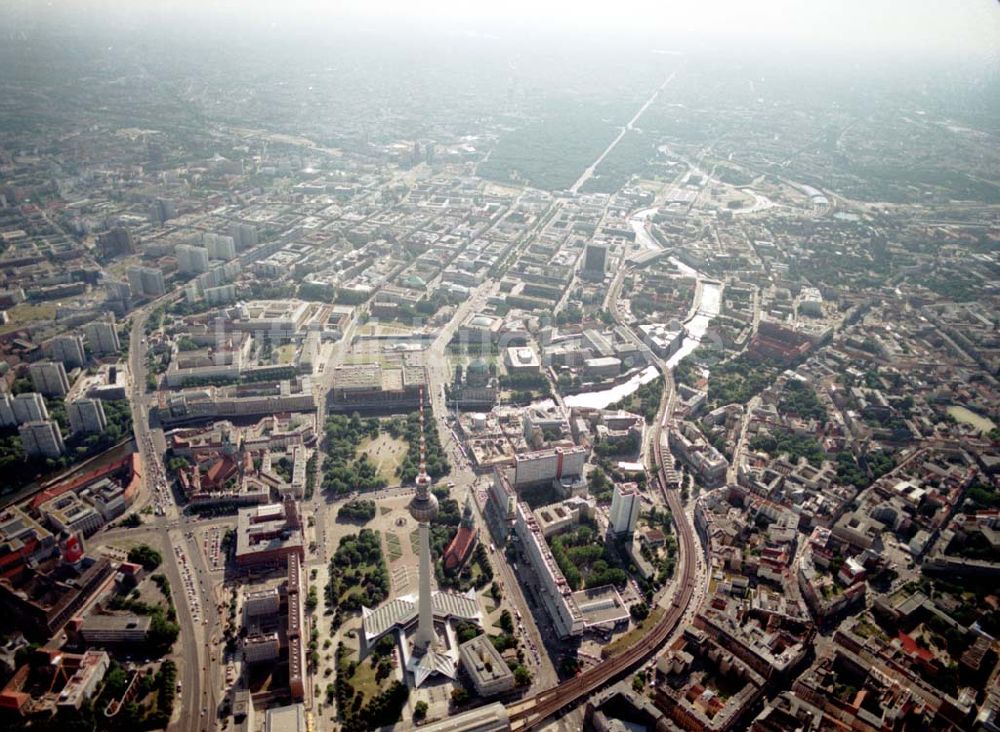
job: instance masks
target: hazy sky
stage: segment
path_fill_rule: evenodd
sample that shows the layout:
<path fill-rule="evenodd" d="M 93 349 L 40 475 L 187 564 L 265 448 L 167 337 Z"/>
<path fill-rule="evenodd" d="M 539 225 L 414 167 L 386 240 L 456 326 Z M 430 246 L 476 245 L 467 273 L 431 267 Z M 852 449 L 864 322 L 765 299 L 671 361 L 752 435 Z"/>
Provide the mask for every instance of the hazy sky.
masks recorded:
<path fill-rule="evenodd" d="M 49 0 L 4 0 L 8 10 L 0 13 L 6 25 L 30 25 L 43 17 L 64 19 L 68 15 L 144 24 L 169 23 L 175 19 L 236 26 L 251 25 L 292 28 L 398 27 L 507 37 L 524 31 L 580 33 L 610 37 L 635 34 L 650 43 L 769 46 L 773 44 L 829 50 L 881 50 L 891 52 L 941 53 L 995 57 L 1000 50 L 1000 4 L 995 0 L 640 0 L 360 0 Z"/>

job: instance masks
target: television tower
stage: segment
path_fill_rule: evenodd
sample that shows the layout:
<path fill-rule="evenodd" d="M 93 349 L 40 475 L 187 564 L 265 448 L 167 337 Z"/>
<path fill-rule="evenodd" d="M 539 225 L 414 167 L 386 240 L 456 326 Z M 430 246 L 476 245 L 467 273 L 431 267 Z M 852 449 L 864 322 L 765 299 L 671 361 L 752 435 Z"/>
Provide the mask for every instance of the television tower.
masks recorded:
<path fill-rule="evenodd" d="M 419 566 L 418 626 L 413 640 L 415 652 L 424 653 L 434 645 L 436 638 L 433 625 L 433 616 L 431 592 L 431 561 L 429 541 L 430 522 L 438 513 L 438 499 L 429 491 L 432 480 L 426 470 L 426 447 L 424 431 L 424 412 L 423 387 L 420 387 L 419 396 L 420 409 L 419 413 L 420 429 L 420 461 L 415 494 L 408 507 L 412 517 L 418 522 Z"/>

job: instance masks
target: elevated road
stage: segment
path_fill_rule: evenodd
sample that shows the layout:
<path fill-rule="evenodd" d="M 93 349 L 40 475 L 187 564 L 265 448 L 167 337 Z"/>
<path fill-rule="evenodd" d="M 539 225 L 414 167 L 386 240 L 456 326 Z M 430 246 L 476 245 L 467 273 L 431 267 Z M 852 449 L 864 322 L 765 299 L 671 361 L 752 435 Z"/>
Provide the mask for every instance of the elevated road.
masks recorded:
<path fill-rule="evenodd" d="M 679 570 L 675 580 L 679 588 L 667 612 L 649 634 L 624 652 L 556 686 L 507 706 L 513 730 L 521 731 L 533 729 L 560 710 L 574 705 L 599 689 L 629 673 L 658 652 L 681 623 L 695 592 L 696 552 L 694 530 L 687 516 L 677 491 L 667 489 L 662 435 L 672 411 L 673 383 L 669 371 L 665 370 L 664 393 L 653 437 L 655 463 L 659 487 L 672 513 L 679 542 Z"/>
<path fill-rule="evenodd" d="M 512 730 L 520 731 L 533 729 L 561 710 L 575 705 L 596 691 L 628 674 L 659 652 L 681 624 L 696 595 L 698 576 L 698 558 L 694 528 L 677 491 L 669 489 L 665 467 L 673 460 L 669 454 L 664 455 L 666 429 L 673 413 L 675 390 L 672 372 L 665 361 L 650 353 L 650 357 L 664 376 L 663 392 L 654 428 L 651 435 L 653 447 L 653 467 L 662 496 L 672 515 L 678 539 L 678 558 L 675 594 L 664 615 L 645 637 L 622 653 L 556 686 L 508 705 Z M 619 305 L 618 298 L 625 272 L 623 267 L 614 278 L 604 305 L 611 312 L 615 322 L 639 344 L 645 346 L 631 330 Z"/>

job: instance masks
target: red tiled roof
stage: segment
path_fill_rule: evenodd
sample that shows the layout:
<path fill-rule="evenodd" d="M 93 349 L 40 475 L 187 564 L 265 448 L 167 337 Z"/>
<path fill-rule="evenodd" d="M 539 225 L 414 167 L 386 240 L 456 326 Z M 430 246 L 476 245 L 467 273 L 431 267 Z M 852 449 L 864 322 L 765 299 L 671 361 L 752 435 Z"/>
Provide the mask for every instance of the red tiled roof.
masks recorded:
<path fill-rule="evenodd" d="M 210 466 L 205 476 L 205 481 L 209 486 L 218 487 L 222 485 L 225 481 L 237 472 L 237 467 L 234 460 L 227 456 Z"/>
<path fill-rule="evenodd" d="M 455 536 L 450 543 L 447 548 L 444 555 L 444 564 L 447 569 L 453 569 L 462 565 L 465 561 L 477 535 L 477 529 L 462 526 L 458 530 Z"/>
<path fill-rule="evenodd" d="M 31 502 L 31 507 L 36 509 L 43 503 L 53 498 L 61 495 L 69 491 L 73 491 L 114 473 L 122 469 L 128 464 L 134 473 L 141 465 L 141 461 L 135 457 L 139 453 L 133 453 L 116 462 L 107 464 L 92 471 L 80 474 L 61 483 L 49 487 L 35 496 Z"/>
<path fill-rule="evenodd" d="M 925 662 L 933 659 L 933 655 L 929 649 L 919 646 L 915 640 L 906 633 L 899 630 L 898 637 L 901 642 L 904 651 L 909 655 L 915 655 Z"/>

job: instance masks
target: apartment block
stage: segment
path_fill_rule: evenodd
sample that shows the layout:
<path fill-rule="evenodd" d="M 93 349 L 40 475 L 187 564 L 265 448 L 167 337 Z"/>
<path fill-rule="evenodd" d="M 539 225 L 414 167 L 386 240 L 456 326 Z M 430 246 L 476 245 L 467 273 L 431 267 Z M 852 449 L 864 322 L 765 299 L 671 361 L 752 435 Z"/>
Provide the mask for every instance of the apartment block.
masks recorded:
<path fill-rule="evenodd" d="M 166 290 L 163 272 L 156 268 L 140 266 L 130 266 L 126 272 L 129 285 L 133 294 L 138 296 L 157 297 L 163 295 Z"/>
<path fill-rule="evenodd" d="M 111 321 L 97 321 L 84 325 L 84 332 L 87 345 L 94 355 L 106 355 L 117 354 L 121 347 L 115 323 Z"/>
<path fill-rule="evenodd" d="M 66 370 L 61 362 L 39 362 L 30 365 L 29 372 L 34 390 L 46 396 L 64 396 L 68 393 L 70 385 Z"/>
<path fill-rule="evenodd" d="M 18 428 L 25 452 L 28 457 L 58 457 L 65 453 L 65 446 L 57 423 L 50 421 L 37 421 L 25 423 Z"/>
<path fill-rule="evenodd" d="M 83 367 L 86 363 L 86 356 L 82 337 L 78 335 L 62 335 L 53 338 L 47 343 L 45 349 L 52 360 L 61 362 L 68 367 Z"/>
<path fill-rule="evenodd" d="M 610 528 L 616 535 L 627 535 L 633 533 L 638 519 L 641 502 L 637 485 L 633 483 L 616 483 L 614 488 L 610 513 Z"/>
<path fill-rule="evenodd" d="M 31 392 L 12 396 L 7 393 L 0 395 L 0 426 L 11 427 L 28 422 L 48 420 L 49 416 L 44 398 L 36 392 Z"/>
<path fill-rule="evenodd" d="M 81 433 L 100 433 L 107 427 L 107 421 L 102 402 L 96 399 L 78 399 L 67 404 L 67 410 L 72 432 L 76 434 Z"/>

